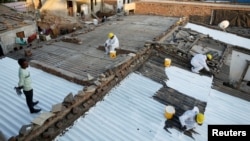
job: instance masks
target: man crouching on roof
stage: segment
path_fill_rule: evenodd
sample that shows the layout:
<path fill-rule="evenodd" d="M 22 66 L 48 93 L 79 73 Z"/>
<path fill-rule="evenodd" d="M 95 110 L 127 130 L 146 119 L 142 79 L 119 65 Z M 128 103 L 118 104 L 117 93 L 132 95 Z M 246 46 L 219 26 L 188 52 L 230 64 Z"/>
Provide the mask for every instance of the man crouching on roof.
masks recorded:
<path fill-rule="evenodd" d="M 114 50 L 119 47 L 119 41 L 117 37 L 114 33 L 112 33 L 112 32 L 108 34 L 108 38 L 105 43 L 104 45 L 105 49 L 105 54 L 109 54 L 111 50 L 112 51 L 116 51 Z"/>
<path fill-rule="evenodd" d="M 192 110 L 188 110 L 184 112 L 180 117 L 179 115 L 179 120 L 181 124 L 181 130 L 185 131 L 193 129 L 198 125 L 202 125 L 204 121 L 205 118 L 203 114 L 199 112 L 199 110 L 197 106 L 195 106 Z"/>

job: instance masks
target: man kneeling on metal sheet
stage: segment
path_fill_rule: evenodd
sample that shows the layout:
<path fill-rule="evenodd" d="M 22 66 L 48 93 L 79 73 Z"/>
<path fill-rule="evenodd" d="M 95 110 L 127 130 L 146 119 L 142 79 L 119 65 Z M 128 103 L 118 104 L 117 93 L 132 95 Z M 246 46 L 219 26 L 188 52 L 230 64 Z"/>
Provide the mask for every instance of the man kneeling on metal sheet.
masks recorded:
<path fill-rule="evenodd" d="M 196 56 L 195 54 L 191 60 L 191 64 L 192 66 L 191 71 L 195 73 L 200 73 L 200 69 L 201 71 L 204 67 L 209 73 L 210 71 L 210 70 L 207 64 L 207 60 L 212 60 L 212 55 L 210 54 L 205 55 L 201 54 L 196 54 Z"/>
<path fill-rule="evenodd" d="M 114 50 L 119 47 L 119 41 L 117 37 L 114 33 L 110 32 L 108 35 L 108 39 L 106 41 L 104 45 L 105 49 L 105 54 L 109 54 L 111 50 L 112 51 L 116 51 Z"/>
<path fill-rule="evenodd" d="M 198 107 L 195 106 L 192 110 L 188 110 L 184 112 L 180 117 L 179 115 L 179 120 L 181 124 L 181 130 L 184 131 L 188 130 L 193 129 L 198 125 L 202 125 L 204 121 L 204 116 L 201 112 L 200 114 Z"/>

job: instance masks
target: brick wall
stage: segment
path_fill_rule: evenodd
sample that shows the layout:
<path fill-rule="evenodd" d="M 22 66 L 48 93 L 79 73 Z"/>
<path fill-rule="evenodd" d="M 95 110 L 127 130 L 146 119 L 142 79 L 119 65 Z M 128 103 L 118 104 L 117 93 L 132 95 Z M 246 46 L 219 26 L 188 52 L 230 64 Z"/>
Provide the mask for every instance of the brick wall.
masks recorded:
<path fill-rule="evenodd" d="M 117 5 L 117 1 L 115 0 L 104 0 L 104 3 L 112 5 Z"/>
<path fill-rule="evenodd" d="M 173 17 L 180 17 L 184 16 L 189 17 L 190 15 L 195 16 L 211 16 L 212 11 L 215 10 L 219 9 L 232 10 L 239 10 L 250 11 L 250 8 L 248 7 L 242 7 L 234 5 L 226 4 L 221 5 L 217 4 L 216 5 L 214 4 L 209 5 L 208 3 L 204 4 L 205 3 L 180 3 L 174 2 L 176 3 L 166 2 L 136 2 L 136 7 L 135 14 L 149 14 L 166 16 Z"/>

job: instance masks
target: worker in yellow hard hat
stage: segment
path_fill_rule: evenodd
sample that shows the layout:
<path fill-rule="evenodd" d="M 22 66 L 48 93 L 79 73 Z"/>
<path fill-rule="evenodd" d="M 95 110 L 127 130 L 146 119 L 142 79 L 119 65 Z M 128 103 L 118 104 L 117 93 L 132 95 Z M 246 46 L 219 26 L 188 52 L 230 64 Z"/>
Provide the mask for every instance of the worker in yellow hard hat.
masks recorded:
<path fill-rule="evenodd" d="M 119 41 L 116 35 L 112 32 L 111 32 L 109 33 L 108 34 L 108 38 L 105 43 L 104 45 L 105 49 L 105 54 L 109 54 L 110 51 L 115 51 L 115 49 L 119 47 Z"/>
<path fill-rule="evenodd" d="M 114 33 L 110 32 L 108 35 L 108 38 L 111 39 L 114 37 Z"/>
<path fill-rule="evenodd" d="M 212 60 L 212 55 L 211 54 L 207 54 L 207 58 L 208 60 Z"/>
<path fill-rule="evenodd" d="M 196 116 L 196 122 L 200 125 L 202 125 L 204 121 L 204 117 L 205 119 L 204 114 L 200 113 L 199 112 Z"/>
<path fill-rule="evenodd" d="M 205 117 L 204 114 L 200 113 L 198 108 L 196 105 L 192 110 L 188 110 L 184 112 L 180 117 L 179 115 L 179 120 L 181 124 L 181 128 L 183 131 L 192 129 L 196 127 L 198 125 L 202 125 L 204 121 Z"/>
<path fill-rule="evenodd" d="M 210 72 L 210 68 L 208 67 L 207 62 L 208 60 L 211 61 L 213 57 L 212 56 L 211 54 L 205 54 L 207 55 L 201 54 L 195 54 L 192 58 L 190 63 L 191 63 L 192 66 L 191 71 L 195 73 L 200 73 L 200 69 L 201 71 L 204 67 L 208 72 Z"/>

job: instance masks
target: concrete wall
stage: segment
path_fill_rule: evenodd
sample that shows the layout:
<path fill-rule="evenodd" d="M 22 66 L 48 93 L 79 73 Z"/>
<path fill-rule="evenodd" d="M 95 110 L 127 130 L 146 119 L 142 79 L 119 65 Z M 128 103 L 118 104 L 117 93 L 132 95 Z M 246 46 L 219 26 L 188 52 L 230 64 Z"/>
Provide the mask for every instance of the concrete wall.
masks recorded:
<path fill-rule="evenodd" d="M 97 4 L 98 5 L 94 5 L 94 13 L 96 13 L 96 12 L 101 10 L 102 3 L 101 0 L 96 0 Z"/>
<path fill-rule="evenodd" d="M 65 0 L 47 0 L 43 5 L 41 9 L 40 10 L 41 12 L 46 11 L 47 11 L 55 15 L 63 17 L 68 16 L 69 16 L 67 6 L 67 1 Z M 76 17 L 77 15 L 77 3 L 80 3 L 88 5 L 88 13 L 91 14 L 91 5 L 90 0 L 71 0 L 73 3 L 73 17 Z M 95 13 L 100 10 L 101 6 L 101 0 L 96 0 L 96 4 L 95 1 L 95 0 L 93 2 L 93 12 Z"/>
<path fill-rule="evenodd" d="M 60 16 L 68 16 L 67 5 L 67 1 L 53 0 L 47 0 L 44 4 L 40 10 L 42 12 L 46 11 L 54 14 Z"/>
<path fill-rule="evenodd" d="M 247 65 L 247 61 L 245 60 L 249 60 L 250 62 L 250 55 L 240 52 L 233 50 L 232 53 L 232 55 L 230 69 L 230 77 L 229 75 L 230 81 L 235 82 L 239 81 L 239 79 L 240 79 L 243 72 Z M 250 76 L 246 76 L 244 77 L 246 81 L 250 81 Z M 248 75 L 249 75 L 249 73 L 245 74 Z"/>
<path fill-rule="evenodd" d="M 133 1 L 135 0 L 104 0 L 104 3 L 111 4 L 111 5 L 115 5 L 117 9 L 120 8 L 118 9 L 124 8 L 124 5 L 132 2 Z"/>
<path fill-rule="evenodd" d="M 245 75 L 243 79 L 243 80 L 248 81 L 250 81 L 250 66 L 249 64 Z M 249 59 L 249 61 L 250 61 L 250 60 Z"/>
<path fill-rule="evenodd" d="M 127 3 L 129 4 L 124 4 L 124 11 L 127 12 L 131 10 L 133 10 L 135 14 L 135 10 L 136 4 L 134 3 Z"/>
<path fill-rule="evenodd" d="M 13 50 L 15 46 L 14 47 L 15 43 L 16 33 L 19 32 L 24 31 L 25 37 L 27 37 L 33 34 L 34 33 L 36 33 L 37 28 L 35 23 L 30 25 L 25 26 L 15 29 L 5 32 L 0 34 L 1 38 L 1 44 L 3 51 L 4 54 L 6 54 Z"/>

